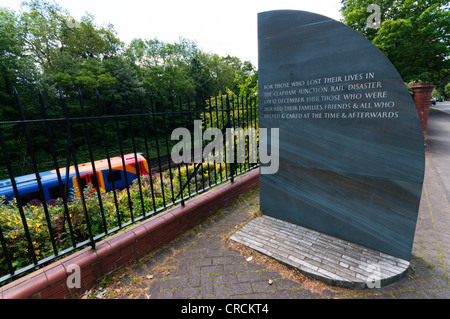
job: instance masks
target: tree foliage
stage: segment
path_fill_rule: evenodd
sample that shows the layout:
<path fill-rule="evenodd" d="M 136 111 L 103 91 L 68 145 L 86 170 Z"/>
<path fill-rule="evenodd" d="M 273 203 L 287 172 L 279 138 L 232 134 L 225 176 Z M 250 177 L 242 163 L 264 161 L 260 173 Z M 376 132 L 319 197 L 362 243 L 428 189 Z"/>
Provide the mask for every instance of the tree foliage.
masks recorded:
<path fill-rule="evenodd" d="M 343 22 L 363 35 L 381 50 L 396 67 L 405 82 L 416 81 L 431 81 L 439 86 L 443 86 L 448 82 L 450 73 L 450 6 L 448 0 L 381 0 L 377 1 L 367 0 L 342 0 L 342 8 Z M 366 27 L 366 22 L 371 13 L 367 11 L 368 6 L 374 3 L 380 7 L 381 19 L 381 27 L 378 29 Z"/>
<path fill-rule="evenodd" d="M 93 15 L 87 13 L 78 24 L 74 23 L 69 12 L 55 3 L 36 0 L 23 1 L 21 12 L 14 12 L 0 7 L 0 52 L 2 59 L 0 63 L 1 76 L 0 83 L 0 95 L 9 97 L 13 86 L 19 86 L 23 84 L 39 86 L 47 96 L 55 96 L 54 92 L 59 86 L 65 90 L 82 89 L 83 91 L 96 89 L 101 91 L 114 90 L 120 92 L 136 92 L 140 90 L 167 95 L 174 92 L 207 97 L 234 88 L 236 74 L 257 73 L 250 62 L 242 62 L 236 57 L 222 57 L 216 54 L 206 53 L 200 50 L 195 42 L 181 37 L 176 43 L 169 43 L 156 39 L 135 39 L 128 44 L 123 43 L 118 37 L 113 25 L 101 26 L 96 24 Z"/>
<path fill-rule="evenodd" d="M 216 54 L 203 52 L 194 41 L 182 38 L 172 44 L 158 39 L 135 39 L 127 44 L 120 40 L 113 25 L 97 25 L 93 15 L 88 13 L 78 22 L 74 21 L 67 10 L 55 3 L 44 0 L 26 0 L 17 12 L 0 7 L 0 115 L 3 121 L 17 121 L 20 117 L 13 94 L 13 86 L 18 90 L 25 119 L 42 118 L 38 94 L 39 87 L 45 105 L 47 116 L 59 118 L 64 117 L 58 88 L 62 88 L 69 115 L 73 117 L 82 115 L 78 91 L 82 91 L 84 112 L 88 115 L 123 113 L 128 112 L 126 99 L 130 99 L 133 108 L 139 93 L 146 97 L 143 104 L 144 111 L 151 111 L 148 97 L 151 93 L 155 97 L 155 111 L 161 111 L 163 102 L 170 107 L 170 96 L 189 96 L 200 107 L 205 107 L 210 96 L 232 91 L 237 94 L 241 90 L 254 91 L 257 86 L 257 73 L 252 64 L 230 56 L 223 57 Z M 10 158 L 21 174 L 27 171 L 21 167 L 30 166 L 30 161 L 26 159 L 28 151 L 24 133 L 20 127 L 3 125 L 1 129 L 7 143 Z M 129 135 L 122 120 L 118 127 L 112 120 L 105 124 L 105 140 L 100 127 L 93 124 L 89 129 L 99 134 L 92 134 L 92 144 L 102 146 L 104 140 L 112 142 L 119 132 L 127 143 Z M 29 126 L 30 134 L 35 142 L 32 147 L 34 152 L 47 161 L 51 146 L 47 143 L 46 130 L 42 123 Z M 53 134 L 61 137 L 61 141 L 55 140 L 57 156 L 65 157 L 67 145 L 65 127 L 54 122 Z M 72 131 L 75 147 L 83 151 L 87 148 L 82 123 L 74 123 Z M 171 128 L 163 123 L 161 114 L 155 118 L 159 134 L 167 133 Z M 96 91 L 102 96 L 100 109 L 96 97 Z M 165 97 L 164 101 L 158 101 L 160 93 Z"/>

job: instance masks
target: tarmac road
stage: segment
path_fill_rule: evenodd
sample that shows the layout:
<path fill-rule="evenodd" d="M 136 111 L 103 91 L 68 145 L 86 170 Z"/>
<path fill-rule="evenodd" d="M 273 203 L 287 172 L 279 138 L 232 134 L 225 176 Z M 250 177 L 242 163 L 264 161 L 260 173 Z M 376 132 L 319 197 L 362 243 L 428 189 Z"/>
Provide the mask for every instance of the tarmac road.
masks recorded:
<path fill-rule="evenodd" d="M 431 107 L 428 121 L 427 140 L 427 154 L 432 167 L 434 167 L 438 173 L 439 180 L 448 199 L 450 200 L 450 163 L 449 159 L 450 153 L 450 102 L 437 102 L 436 107 Z"/>
<path fill-rule="evenodd" d="M 433 105 L 433 108 L 436 108 L 441 110 L 450 111 L 450 101 L 446 101 L 444 102 L 437 102 L 436 105 Z"/>

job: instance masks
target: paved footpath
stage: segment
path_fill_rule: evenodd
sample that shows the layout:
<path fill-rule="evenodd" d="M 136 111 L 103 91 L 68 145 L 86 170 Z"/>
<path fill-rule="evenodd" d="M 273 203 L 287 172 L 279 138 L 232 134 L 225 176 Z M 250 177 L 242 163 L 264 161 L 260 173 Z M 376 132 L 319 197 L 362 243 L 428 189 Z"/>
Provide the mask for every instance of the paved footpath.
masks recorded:
<path fill-rule="evenodd" d="M 431 110 L 430 115 L 425 178 L 410 267 L 405 278 L 396 283 L 379 289 L 352 290 L 333 287 L 309 278 L 290 268 L 229 239 L 234 232 L 259 213 L 259 191 L 256 190 L 242 197 L 232 206 L 218 212 L 203 223 L 153 254 L 143 257 L 132 265 L 115 272 L 104 278 L 99 285 L 78 298 L 127 299 L 178 299 L 199 298 L 222 299 L 331 299 L 335 298 L 346 299 L 450 299 L 449 273 L 450 263 L 450 114 L 437 110 Z"/>

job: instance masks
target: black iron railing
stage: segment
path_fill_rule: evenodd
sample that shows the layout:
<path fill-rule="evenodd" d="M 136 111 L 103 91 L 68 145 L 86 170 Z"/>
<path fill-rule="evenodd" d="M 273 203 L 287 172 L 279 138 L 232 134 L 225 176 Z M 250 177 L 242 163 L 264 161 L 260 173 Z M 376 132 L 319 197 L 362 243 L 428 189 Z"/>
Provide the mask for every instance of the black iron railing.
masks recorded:
<path fill-rule="evenodd" d="M 185 205 L 185 200 L 221 183 L 233 181 L 234 177 L 258 166 L 249 155 L 255 145 L 250 134 L 237 142 L 246 143 L 245 161 L 225 161 L 226 153 L 234 150 L 227 147 L 226 139 L 221 140 L 223 155 L 215 147 L 212 154 L 204 154 L 208 142 L 195 136 L 195 122 L 201 125 L 201 137 L 207 128 L 218 128 L 224 136 L 232 127 L 255 132 L 258 128 L 257 99 L 231 95 L 202 98 L 192 98 L 179 95 L 126 94 L 90 92 L 64 92 L 60 88 L 55 96 L 47 95 L 45 99 L 40 89 L 35 96 L 21 97 L 14 88 L 16 120 L 0 121 L 0 260 L 0 285 L 76 250 L 90 245 L 94 249 L 97 241 L 130 225 L 178 204 Z M 177 128 L 187 128 L 190 146 L 181 150 L 188 160 L 173 162 L 171 153 L 178 142 L 171 139 L 171 133 Z M 201 161 L 193 155 L 201 153 Z"/>

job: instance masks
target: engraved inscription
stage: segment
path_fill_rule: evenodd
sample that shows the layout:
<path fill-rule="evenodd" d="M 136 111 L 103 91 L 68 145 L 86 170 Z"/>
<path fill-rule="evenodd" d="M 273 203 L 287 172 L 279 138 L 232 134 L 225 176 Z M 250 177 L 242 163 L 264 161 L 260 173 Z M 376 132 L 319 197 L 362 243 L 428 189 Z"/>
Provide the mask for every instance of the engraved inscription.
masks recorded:
<path fill-rule="evenodd" d="M 398 118 L 399 114 L 396 110 L 394 101 L 389 99 L 388 91 L 384 87 L 383 82 L 376 79 L 375 72 L 361 73 L 324 77 L 279 83 L 267 83 L 262 85 L 262 118 L 291 119 L 323 119 L 330 120 L 358 118 L 356 119 Z"/>

